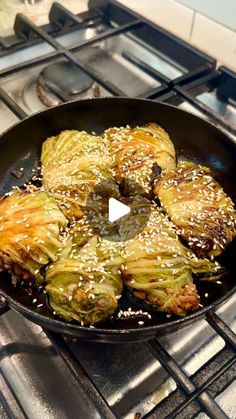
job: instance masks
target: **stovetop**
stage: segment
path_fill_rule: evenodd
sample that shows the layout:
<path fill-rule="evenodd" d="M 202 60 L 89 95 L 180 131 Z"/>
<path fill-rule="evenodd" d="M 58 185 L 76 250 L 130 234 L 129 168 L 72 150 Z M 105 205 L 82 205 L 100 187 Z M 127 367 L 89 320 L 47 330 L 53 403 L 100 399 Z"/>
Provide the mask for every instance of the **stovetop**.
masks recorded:
<path fill-rule="evenodd" d="M 182 330 L 150 343 L 110 344 L 84 342 L 73 339 L 65 339 L 43 330 L 12 310 L 0 316 L 1 335 L 0 366 L 0 418 L 82 418 L 117 417 L 136 419 L 141 417 L 178 418 L 208 417 L 217 418 L 236 418 L 235 385 L 236 370 L 235 365 L 236 328 L 235 297 L 234 295 L 218 311 Z M 233 137 L 236 133 L 236 75 L 225 67 L 215 68 L 215 61 L 162 29 L 142 19 L 115 1 L 103 2 L 95 12 L 76 16 L 55 2 L 49 16 L 50 24 L 41 28 L 31 23 L 23 16 L 18 16 L 15 23 L 15 35 L 0 40 L 0 131 L 2 132 L 23 117 L 63 102 L 88 97 L 114 95 L 150 98 L 174 105 L 208 119 L 225 130 Z M 69 86 L 62 84 L 64 67 L 70 76 Z M 100 3 L 91 0 L 92 5 Z M 214 399 L 222 409 L 218 409 Z"/>
<path fill-rule="evenodd" d="M 96 408 L 88 401 L 80 387 L 70 374 L 41 328 L 31 323 L 18 314 L 11 310 L 0 318 L 1 332 L 0 340 L 2 357 L 0 363 L 1 372 L 20 402 L 24 412 L 31 418 L 51 418 L 77 417 L 76 412 L 81 411 L 81 417 L 95 418 Z M 69 339 L 69 344 L 77 358 L 81 363 L 112 408 L 117 417 L 133 419 L 137 411 L 143 416 L 157 404 L 161 404 L 170 393 L 172 407 L 178 404 L 176 385 L 174 380 L 170 378 L 144 343 L 111 344 L 93 343 Z M 228 348 L 222 353 L 225 343 L 221 337 L 203 320 L 189 326 L 184 330 L 159 339 L 182 368 L 191 376 L 195 374 L 197 382 L 201 384 L 203 379 L 207 379 L 213 372 L 217 372 L 221 364 L 233 359 L 234 353 Z M 231 386 L 227 391 L 227 401 L 221 399 L 220 404 L 233 419 L 235 411 L 234 395 L 236 390 L 235 379 L 235 364 L 229 374 L 228 380 L 232 381 Z M 235 297 L 232 297 L 217 313 L 236 333 Z M 211 391 L 214 395 L 223 392 L 225 384 L 222 379 L 222 383 L 217 382 Z M 191 406 L 182 417 L 195 417 L 198 411 Z M 213 361 L 215 365 L 208 371 L 201 371 L 201 367 Z M 191 416 L 191 408 L 195 415 Z"/>

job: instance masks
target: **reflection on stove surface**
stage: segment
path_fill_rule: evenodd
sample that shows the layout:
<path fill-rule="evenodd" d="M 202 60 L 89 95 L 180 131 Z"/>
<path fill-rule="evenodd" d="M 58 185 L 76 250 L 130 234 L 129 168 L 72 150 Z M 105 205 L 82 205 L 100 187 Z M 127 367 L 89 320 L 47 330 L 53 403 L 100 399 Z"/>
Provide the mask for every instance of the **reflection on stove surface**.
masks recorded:
<path fill-rule="evenodd" d="M 207 119 L 206 115 L 199 110 L 191 104 L 186 101 L 183 101 L 178 107 L 181 109 L 191 113 L 195 113 L 194 114 L 204 118 Z"/>
<path fill-rule="evenodd" d="M 110 56 L 116 59 L 119 57 L 123 57 L 128 54 L 139 60 L 144 63 L 148 63 L 150 67 L 151 67 L 170 79 L 174 79 L 181 76 L 187 72 L 187 70 L 163 54 L 159 51 L 154 51 L 151 47 L 144 43 L 135 36 L 135 29 L 131 35 L 123 36 L 125 35 L 120 35 L 114 38 L 107 39 L 99 45 L 99 48 L 109 52 Z"/>
<path fill-rule="evenodd" d="M 213 110 L 225 118 L 228 123 L 232 124 L 232 126 L 236 127 L 236 103 L 233 99 L 229 98 L 228 102 L 223 101 L 217 94 L 217 90 L 215 89 L 210 92 L 206 92 L 201 94 L 197 96 L 197 99 L 204 103 L 206 105 Z"/>
<path fill-rule="evenodd" d="M 165 76 L 173 79 L 184 74 L 185 70 L 178 68 L 176 63 L 168 62 L 166 57 L 159 55 L 150 48 L 130 36 L 124 35 L 120 35 L 102 42 L 93 47 L 86 48 L 79 51 L 75 52 L 75 56 L 84 63 L 88 64 L 101 75 L 118 87 L 122 88 L 125 94 L 132 96 L 140 96 L 152 88 L 158 87 L 162 84 L 132 63 L 132 58 L 137 59 L 143 63 L 148 63 L 150 67 L 158 71 Z"/>
<path fill-rule="evenodd" d="M 81 52 L 77 55 L 75 54 L 81 61 L 90 66 L 105 78 L 117 86 L 120 86 L 124 93 L 130 96 L 138 96 L 143 94 L 150 89 L 160 86 L 161 84 L 144 73 L 136 67 L 128 62 L 120 56 L 112 56 L 109 52 L 98 47 L 91 47 L 86 50 Z"/>

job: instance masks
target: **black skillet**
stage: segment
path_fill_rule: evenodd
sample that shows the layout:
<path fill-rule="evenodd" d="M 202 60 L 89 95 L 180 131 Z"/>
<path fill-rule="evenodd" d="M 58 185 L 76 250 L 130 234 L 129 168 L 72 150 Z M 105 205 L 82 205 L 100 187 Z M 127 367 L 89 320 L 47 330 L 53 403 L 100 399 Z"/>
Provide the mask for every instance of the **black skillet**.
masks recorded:
<path fill-rule="evenodd" d="M 189 159 L 210 167 L 214 176 L 220 183 L 232 199 L 236 203 L 236 143 L 220 129 L 202 119 L 172 106 L 148 100 L 124 98 L 102 98 L 85 100 L 65 104 L 36 114 L 15 125 L 2 135 L 0 139 L 0 194 L 6 193 L 14 185 L 21 185 L 31 178 L 33 169 L 39 159 L 42 142 L 48 137 L 56 134 L 65 129 L 78 129 L 99 134 L 105 129 L 112 126 L 139 125 L 152 121 L 156 121 L 168 131 L 174 143 L 178 158 Z M 0 292 L 11 307 L 32 321 L 45 328 L 84 339 L 110 342 L 141 341 L 176 330 L 205 316 L 208 311 L 214 309 L 229 298 L 235 292 L 236 244 L 235 240 L 229 247 L 220 261 L 226 266 L 228 273 L 222 284 L 199 283 L 198 287 L 203 307 L 196 312 L 183 318 L 179 318 L 161 313 L 155 313 L 148 305 L 141 305 L 142 310 L 151 312 L 151 318 L 133 318 L 119 319 L 115 317 L 94 328 L 82 327 L 78 324 L 64 321 L 54 316 L 46 301 L 45 294 L 35 289 L 27 289 L 13 286 L 6 274 L 1 274 L 0 283 Z M 124 310 L 131 307 L 137 310 L 140 306 L 140 302 L 136 301 L 127 292 L 120 301 L 120 307 Z M 20 168 L 24 168 L 24 177 L 18 180 L 13 174 L 18 173 Z M 37 304 L 32 303 L 34 298 L 38 299 Z M 144 321 L 143 325 L 139 325 L 138 321 Z M 44 304 L 40 307 L 36 306 L 40 303 Z"/>

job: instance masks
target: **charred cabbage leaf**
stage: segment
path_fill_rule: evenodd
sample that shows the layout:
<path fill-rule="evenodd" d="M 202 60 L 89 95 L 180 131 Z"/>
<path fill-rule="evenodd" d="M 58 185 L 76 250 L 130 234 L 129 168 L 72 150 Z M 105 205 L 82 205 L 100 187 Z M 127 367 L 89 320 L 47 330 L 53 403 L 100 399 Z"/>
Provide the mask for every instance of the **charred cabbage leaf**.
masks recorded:
<path fill-rule="evenodd" d="M 154 192 L 159 199 L 165 211 L 173 223 L 178 227 L 180 235 L 188 244 L 198 256 L 202 257 L 209 256 L 214 257 L 220 255 L 236 235 L 236 212 L 232 201 L 226 194 L 221 187 L 212 177 L 208 168 L 189 162 L 183 162 L 178 165 L 176 170 L 164 173 L 159 176 Z"/>
<path fill-rule="evenodd" d="M 60 235 L 60 230 L 67 226 L 67 221 L 65 217 L 58 207 L 54 199 L 49 196 L 47 192 L 39 190 L 31 193 L 24 191 L 15 191 L 1 198 L 0 203 L 0 247 L 1 251 L 0 258 L 0 263 L 1 269 L 9 271 L 15 279 L 29 280 L 35 279 L 37 283 L 41 283 L 43 279 L 41 268 L 50 262 L 56 260 L 63 245 Z"/>
<path fill-rule="evenodd" d="M 83 131 L 68 130 L 62 132 L 57 136 L 47 139 L 43 144 L 41 157 L 43 181 L 44 185 L 55 198 L 60 207 L 69 220 L 77 220 L 83 216 L 84 211 L 88 197 L 94 186 L 102 182 L 106 182 L 106 194 L 110 192 L 111 196 L 118 193 L 118 189 L 114 179 L 113 180 L 112 160 L 108 153 L 108 148 L 105 140 L 100 137 L 89 134 Z"/>
<path fill-rule="evenodd" d="M 52 309 L 61 317 L 71 321 L 74 320 L 78 321 L 83 325 L 92 325 L 108 318 L 113 314 L 117 307 L 122 290 L 122 282 L 119 272 L 119 268 L 123 260 L 120 255 L 120 244 L 116 244 L 103 240 L 94 235 L 82 248 L 74 242 L 68 254 L 49 266 L 46 272 L 46 280 L 47 284 L 46 289 Z"/>
<path fill-rule="evenodd" d="M 196 310 L 199 306 L 199 298 L 195 284 L 193 282 L 193 276 L 197 276 L 203 279 L 213 280 L 218 278 L 223 273 L 218 263 L 214 263 L 206 259 L 198 259 L 191 250 L 187 249 L 179 240 L 174 227 L 158 208 L 152 206 L 151 213 L 148 224 L 136 238 L 130 240 L 125 243 L 124 258 L 125 262 L 122 266 L 122 272 L 125 284 L 136 297 L 144 300 L 154 306 L 156 310 L 172 313 L 183 316 L 189 311 Z M 134 219 L 130 221 L 134 224 Z M 128 228 L 127 224 L 124 228 Z"/>
<path fill-rule="evenodd" d="M 123 128 L 111 128 L 105 131 L 103 137 L 110 142 L 110 152 L 114 157 L 114 168 L 118 179 L 125 179 L 125 186 L 126 193 L 140 193 L 136 188 L 138 183 L 146 193 L 150 193 L 152 187 L 152 183 L 156 175 L 159 174 L 161 169 L 170 170 L 174 169 L 176 164 L 175 159 L 175 152 L 174 147 L 170 138 L 166 131 L 156 123 L 150 123 L 144 126 L 132 128 L 128 127 Z"/>

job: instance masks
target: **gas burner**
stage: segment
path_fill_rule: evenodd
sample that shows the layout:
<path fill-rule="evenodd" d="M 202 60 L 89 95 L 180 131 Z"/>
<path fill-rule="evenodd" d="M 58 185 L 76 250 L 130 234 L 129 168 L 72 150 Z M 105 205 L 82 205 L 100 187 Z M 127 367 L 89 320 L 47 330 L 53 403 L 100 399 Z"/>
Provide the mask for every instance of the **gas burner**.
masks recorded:
<path fill-rule="evenodd" d="M 66 62 L 56 62 L 58 63 L 51 64 L 36 72 L 26 79 L 23 90 L 16 96 L 28 113 L 37 112 L 47 107 L 57 106 L 65 101 L 69 101 L 87 97 L 99 97 L 102 95 L 107 94 L 99 85 L 86 75 L 75 66 L 71 65 Z"/>
<path fill-rule="evenodd" d="M 38 77 L 36 76 L 29 79 L 26 83 L 20 95 L 23 104 L 27 112 L 32 113 L 40 111 L 46 107 L 51 107 L 56 106 L 62 103 L 60 99 L 52 93 L 49 93 L 40 86 L 38 82 Z"/>
<path fill-rule="evenodd" d="M 55 101 L 55 95 L 60 98 L 67 101 L 73 100 L 77 96 L 91 88 L 93 84 L 93 80 L 81 70 L 76 66 L 72 63 L 66 61 L 62 61 L 51 64 L 43 69 L 39 76 L 38 81 L 38 87 L 37 91 L 39 98 L 45 106 L 53 106 Z"/>
<path fill-rule="evenodd" d="M 41 102 L 47 107 L 51 107 L 56 106 L 62 103 L 62 101 L 56 97 L 53 93 L 48 91 L 42 87 L 38 82 L 35 87 L 36 87 L 36 89 L 37 95 L 40 101 Z"/>

